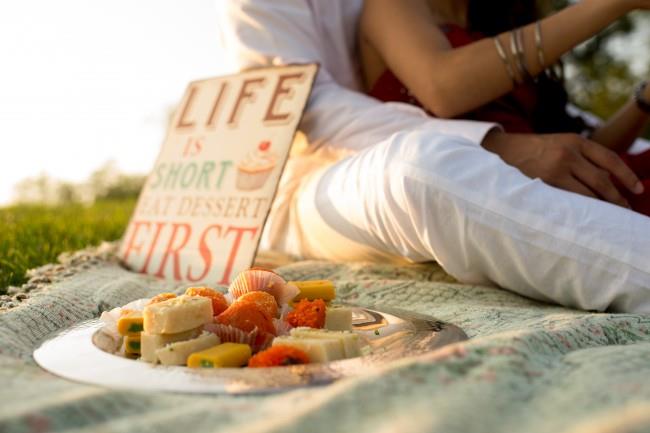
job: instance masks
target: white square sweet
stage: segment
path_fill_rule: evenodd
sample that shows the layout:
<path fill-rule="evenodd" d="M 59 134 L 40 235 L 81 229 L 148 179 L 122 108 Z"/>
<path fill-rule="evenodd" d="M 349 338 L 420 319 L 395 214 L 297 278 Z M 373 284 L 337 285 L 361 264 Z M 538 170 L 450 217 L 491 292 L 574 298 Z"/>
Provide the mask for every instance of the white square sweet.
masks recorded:
<path fill-rule="evenodd" d="M 336 340 L 328 339 L 323 339 L 297 338 L 289 336 L 290 337 L 276 337 L 273 341 L 273 346 L 282 345 L 291 346 L 304 351 L 309 356 L 310 362 L 317 363 L 333 361 L 341 359 L 345 359 L 340 342 Z"/>
<path fill-rule="evenodd" d="M 359 335 L 348 331 L 336 331 L 322 330 L 305 327 L 298 327 L 300 328 L 295 328 L 290 331 L 291 336 L 298 339 L 319 339 L 336 341 L 340 346 L 344 358 L 353 358 L 351 357 L 361 356 Z"/>
<path fill-rule="evenodd" d="M 178 333 L 196 328 L 205 324 L 212 322 L 213 318 L 212 303 L 210 299 L 205 297 L 183 295 L 165 301 L 146 306 L 143 312 L 143 325 L 145 333 L 154 334 L 169 334 Z"/>
<path fill-rule="evenodd" d="M 158 363 L 158 358 L 155 351 L 162 348 L 166 345 L 175 342 L 193 339 L 201 333 L 202 329 L 203 328 L 200 327 L 187 331 L 171 334 L 149 334 L 145 332 L 141 332 L 141 359 L 147 362 L 154 363 Z"/>
<path fill-rule="evenodd" d="M 162 365 L 186 365 L 188 357 L 193 353 L 201 351 L 220 344 L 220 340 L 219 337 L 212 333 L 204 331 L 200 336 L 191 340 L 175 342 L 167 345 L 160 349 L 156 350 L 156 355 Z"/>
<path fill-rule="evenodd" d="M 340 331 L 352 330 L 352 309 L 348 307 L 328 307 L 326 310 L 326 318 L 324 328 L 329 330 Z"/>

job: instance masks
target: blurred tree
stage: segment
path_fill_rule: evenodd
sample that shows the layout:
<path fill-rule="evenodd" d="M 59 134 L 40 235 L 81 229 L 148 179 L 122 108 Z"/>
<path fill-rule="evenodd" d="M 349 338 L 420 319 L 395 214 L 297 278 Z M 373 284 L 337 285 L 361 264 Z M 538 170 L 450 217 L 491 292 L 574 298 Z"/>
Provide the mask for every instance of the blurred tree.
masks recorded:
<path fill-rule="evenodd" d="M 35 177 L 25 179 L 17 183 L 14 189 L 14 193 L 15 201 L 19 203 L 28 203 L 37 202 L 49 204 L 55 204 L 58 198 L 58 182 L 49 177 L 46 173 L 42 173 Z"/>
<path fill-rule="evenodd" d="M 120 172 L 115 161 L 113 160 L 109 160 L 93 172 L 91 174 L 87 181 L 88 186 L 91 190 L 94 197 L 100 197 L 105 196 L 110 187 L 115 184 L 120 175 Z"/>
<path fill-rule="evenodd" d="M 36 177 L 24 179 L 17 184 L 14 189 L 15 203 L 39 203 L 51 205 L 58 204 L 83 203 L 91 203 L 97 200 L 112 199 L 129 199 L 137 197 L 147 177 L 143 175 L 127 175 L 120 172 L 114 161 L 109 161 L 93 172 L 86 182 L 79 183 L 65 182 L 53 179 L 44 173 Z"/>
<path fill-rule="evenodd" d="M 125 175 L 121 174 L 117 178 L 102 194 L 96 196 L 96 199 L 118 199 L 137 198 L 146 180 L 146 176 L 142 175 Z"/>
<path fill-rule="evenodd" d="M 80 186 L 76 184 L 68 182 L 60 182 L 57 187 L 56 193 L 57 197 L 57 204 L 67 204 L 81 202 L 83 199 L 83 195 Z"/>

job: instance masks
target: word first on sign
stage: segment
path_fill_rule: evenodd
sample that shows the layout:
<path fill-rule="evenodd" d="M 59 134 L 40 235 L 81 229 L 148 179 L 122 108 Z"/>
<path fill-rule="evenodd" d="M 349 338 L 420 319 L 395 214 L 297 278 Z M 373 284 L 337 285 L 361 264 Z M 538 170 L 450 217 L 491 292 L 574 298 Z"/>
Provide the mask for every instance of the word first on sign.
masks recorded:
<path fill-rule="evenodd" d="M 144 186 L 120 247 L 120 256 L 131 269 L 166 279 L 201 284 L 227 284 L 234 275 L 252 265 L 267 216 L 289 153 L 294 134 L 308 98 L 318 67 L 314 64 L 285 66 L 253 70 L 235 75 L 191 82 L 171 123 L 157 161 Z"/>

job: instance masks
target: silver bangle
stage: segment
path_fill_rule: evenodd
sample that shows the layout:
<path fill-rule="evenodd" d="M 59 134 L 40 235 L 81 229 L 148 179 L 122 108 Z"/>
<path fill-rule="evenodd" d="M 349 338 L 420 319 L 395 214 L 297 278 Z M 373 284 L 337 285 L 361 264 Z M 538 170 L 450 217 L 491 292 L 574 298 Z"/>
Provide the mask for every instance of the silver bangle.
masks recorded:
<path fill-rule="evenodd" d="M 541 21 L 537 20 L 535 27 L 535 42 L 537 50 L 537 55 L 541 70 L 544 71 L 546 68 L 545 56 L 542 44 Z"/>
<path fill-rule="evenodd" d="M 519 50 L 517 40 L 517 29 L 515 29 L 510 32 L 510 48 L 511 54 L 515 64 L 518 75 L 518 81 L 517 79 L 518 84 L 522 84 L 525 79 L 525 73 L 523 69 L 523 66 L 520 60 Z"/>
<path fill-rule="evenodd" d="M 501 42 L 497 35 L 493 38 L 495 45 L 496 49 L 499 56 L 503 62 L 507 72 L 513 83 L 514 86 L 517 82 L 512 66 L 509 61 L 505 51 Z"/>
<path fill-rule="evenodd" d="M 516 43 L 518 51 L 518 63 L 520 70 L 523 75 L 525 81 L 531 81 L 534 79 L 530 73 L 526 64 L 525 51 L 523 36 L 523 28 L 518 28 L 515 33 L 516 37 Z"/>

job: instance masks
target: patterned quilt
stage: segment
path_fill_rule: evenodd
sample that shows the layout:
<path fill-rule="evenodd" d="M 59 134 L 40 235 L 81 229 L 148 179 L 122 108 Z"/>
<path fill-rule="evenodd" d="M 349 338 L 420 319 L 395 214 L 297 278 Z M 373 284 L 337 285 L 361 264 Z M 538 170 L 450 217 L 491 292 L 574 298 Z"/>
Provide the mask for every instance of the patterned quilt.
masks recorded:
<path fill-rule="evenodd" d="M 361 305 L 391 306 L 427 314 L 460 326 L 471 337 L 468 341 L 447 346 L 425 356 L 400 360 L 368 375 L 342 380 L 327 386 L 302 389 L 266 396 L 199 396 L 165 393 L 147 393 L 108 389 L 66 381 L 41 370 L 31 358 L 32 351 L 52 333 L 134 299 L 171 289 L 167 283 L 124 270 L 109 254 L 68 262 L 64 266 L 48 267 L 48 276 L 37 275 L 43 289 L 16 307 L 0 313 L 0 433 L 58 431 L 91 432 L 325 432 L 448 432 L 571 432 L 650 432 L 650 316 L 583 312 L 537 302 L 497 288 L 457 284 L 435 264 L 398 266 L 364 263 L 296 262 L 276 269 L 288 279 L 331 279 L 336 282 L 340 299 Z"/>

